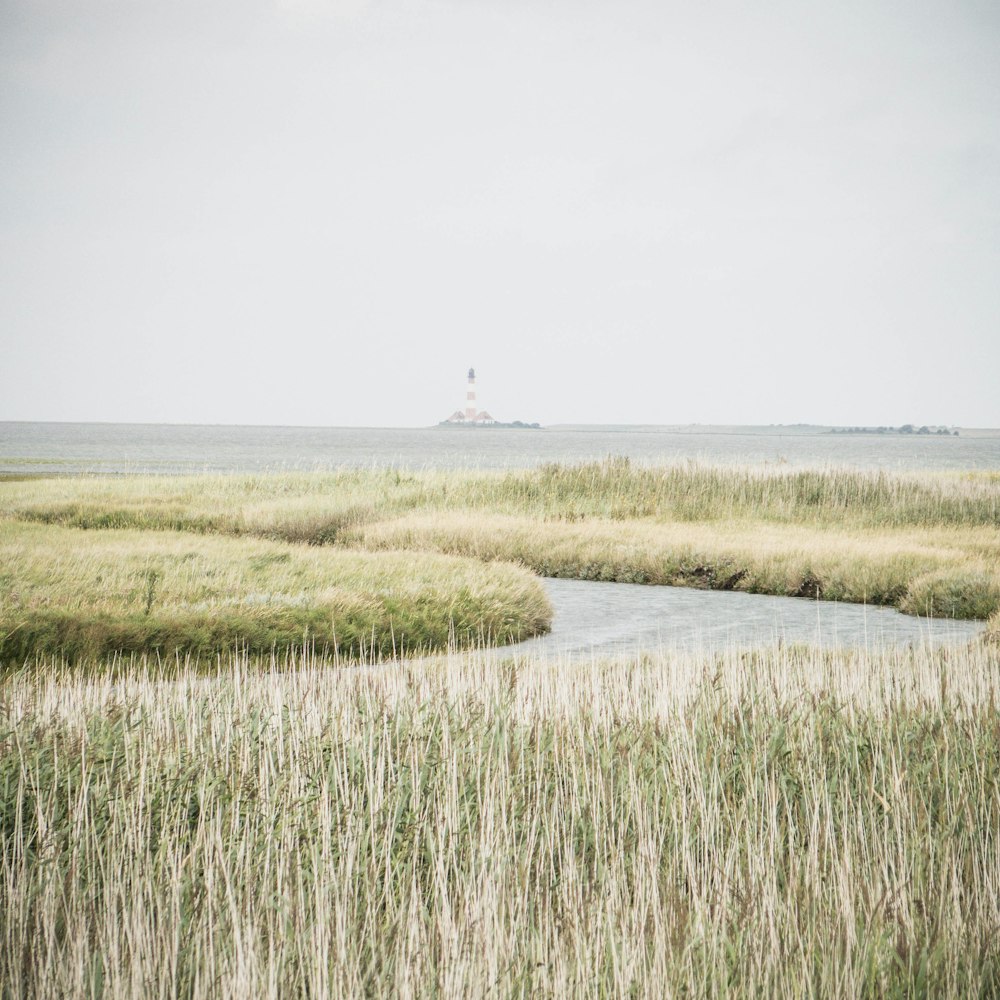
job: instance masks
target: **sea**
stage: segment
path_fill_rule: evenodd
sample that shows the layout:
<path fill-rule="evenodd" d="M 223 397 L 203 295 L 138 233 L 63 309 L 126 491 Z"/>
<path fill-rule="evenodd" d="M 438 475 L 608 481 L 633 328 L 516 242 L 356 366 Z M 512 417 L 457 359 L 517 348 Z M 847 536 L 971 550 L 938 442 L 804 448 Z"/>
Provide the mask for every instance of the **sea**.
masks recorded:
<path fill-rule="evenodd" d="M 417 428 L 309 427 L 36 422 L 0 422 L 0 475 L 165 474 L 324 470 L 348 467 L 390 467 L 409 470 L 470 468 L 487 470 L 525 468 L 548 463 L 572 463 L 622 457 L 647 465 L 699 462 L 710 464 L 761 464 L 897 470 L 1000 470 L 1000 429 L 962 429 L 958 435 L 917 434 L 835 433 L 829 428 L 806 425 L 746 426 L 555 426 L 538 429 L 437 427 Z"/>

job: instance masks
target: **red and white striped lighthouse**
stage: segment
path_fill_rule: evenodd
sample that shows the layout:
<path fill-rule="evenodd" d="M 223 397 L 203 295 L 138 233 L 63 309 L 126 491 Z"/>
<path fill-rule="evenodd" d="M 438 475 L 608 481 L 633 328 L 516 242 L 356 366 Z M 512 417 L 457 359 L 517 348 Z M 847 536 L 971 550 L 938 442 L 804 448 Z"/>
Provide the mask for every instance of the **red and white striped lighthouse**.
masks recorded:
<path fill-rule="evenodd" d="M 452 425 L 467 425 L 471 426 L 492 425 L 496 423 L 493 417 L 485 410 L 481 411 L 477 409 L 476 380 L 474 367 L 468 370 L 465 410 L 456 410 L 449 418 L 441 423 Z"/>
<path fill-rule="evenodd" d="M 475 420 L 477 413 L 476 393 L 475 382 L 475 369 L 470 367 L 468 374 L 468 385 L 466 399 L 465 419 L 469 421 Z"/>

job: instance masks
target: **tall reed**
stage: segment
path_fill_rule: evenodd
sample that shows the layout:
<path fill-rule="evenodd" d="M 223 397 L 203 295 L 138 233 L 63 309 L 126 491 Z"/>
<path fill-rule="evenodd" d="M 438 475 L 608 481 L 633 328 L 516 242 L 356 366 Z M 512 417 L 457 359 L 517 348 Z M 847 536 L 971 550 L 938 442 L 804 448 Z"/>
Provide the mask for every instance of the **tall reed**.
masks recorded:
<path fill-rule="evenodd" d="M 6 996 L 522 996 L 993 996 L 1000 990 L 1000 737 L 996 711 L 1000 672 L 995 651 L 978 648 L 820 654 L 803 648 L 578 665 L 473 655 L 370 671 L 330 671 L 322 660 L 231 661 L 219 678 L 158 682 L 138 663 L 98 678 L 26 672 L 0 685 L 0 979 Z"/>

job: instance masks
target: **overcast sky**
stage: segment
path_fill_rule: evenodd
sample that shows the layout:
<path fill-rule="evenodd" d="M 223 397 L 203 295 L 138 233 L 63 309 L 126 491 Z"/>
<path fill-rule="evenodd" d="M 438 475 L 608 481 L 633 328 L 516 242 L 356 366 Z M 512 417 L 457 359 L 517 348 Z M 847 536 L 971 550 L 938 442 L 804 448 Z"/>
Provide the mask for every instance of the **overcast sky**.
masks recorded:
<path fill-rule="evenodd" d="M 1000 427 L 1000 4 L 990 0 L 675 3 L 649 0 L 0 0 L 0 419 L 416 426 L 435 423 L 463 404 L 465 371 L 478 368 L 481 403 L 499 419 L 607 423 L 935 423 Z"/>

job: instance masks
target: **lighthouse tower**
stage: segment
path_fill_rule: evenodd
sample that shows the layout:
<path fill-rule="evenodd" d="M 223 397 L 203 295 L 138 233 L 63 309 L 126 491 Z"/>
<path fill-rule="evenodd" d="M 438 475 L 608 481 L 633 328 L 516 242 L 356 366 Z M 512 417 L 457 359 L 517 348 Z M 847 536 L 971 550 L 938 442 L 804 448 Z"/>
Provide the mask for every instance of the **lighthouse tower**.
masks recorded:
<path fill-rule="evenodd" d="M 466 401 L 464 410 L 457 410 L 442 424 L 453 425 L 476 426 L 496 425 L 494 418 L 485 410 L 481 411 L 477 409 L 476 377 L 474 368 L 469 368 L 467 378 Z"/>
<path fill-rule="evenodd" d="M 469 421 L 475 421 L 477 414 L 475 378 L 475 369 L 470 367 L 468 374 L 468 385 L 466 397 L 465 419 Z"/>

